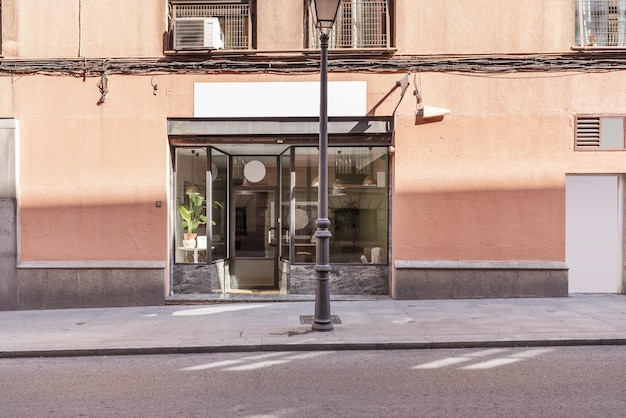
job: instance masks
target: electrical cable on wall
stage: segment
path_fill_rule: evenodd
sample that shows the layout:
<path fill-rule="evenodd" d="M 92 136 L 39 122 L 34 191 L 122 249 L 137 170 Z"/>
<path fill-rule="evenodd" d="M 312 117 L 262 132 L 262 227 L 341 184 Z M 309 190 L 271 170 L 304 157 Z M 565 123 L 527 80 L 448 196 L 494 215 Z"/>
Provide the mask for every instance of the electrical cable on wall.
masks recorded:
<path fill-rule="evenodd" d="M 415 87 L 414 94 L 416 97 L 416 106 L 415 113 L 418 114 L 423 110 L 422 97 L 421 74 L 421 68 L 418 73 L 414 74 L 414 85 Z"/>
<path fill-rule="evenodd" d="M 106 73 L 107 72 L 104 72 L 101 77 L 101 79 L 98 83 L 98 88 L 101 94 L 101 95 L 100 99 L 95 103 L 99 106 L 101 105 L 105 102 L 108 92 L 108 79 Z"/>
<path fill-rule="evenodd" d="M 319 71 L 319 62 L 307 56 L 278 56 L 274 58 L 252 55 L 225 55 L 201 60 L 191 60 L 187 56 L 185 60 L 169 61 L 162 58 L 142 59 L 108 59 L 104 66 L 101 59 L 85 59 L 0 60 L 0 74 L 32 75 L 37 74 L 55 76 L 100 77 L 105 71 L 109 74 L 141 75 L 162 74 L 273 73 L 277 74 L 314 73 Z M 607 53 L 572 53 L 570 54 L 540 54 L 524 56 L 511 55 L 477 56 L 411 56 L 373 57 L 369 59 L 336 57 L 329 62 L 330 70 L 336 72 L 390 73 L 425 71 L 434 72 L 480 74 L 488 75 L 525 72 L 601 72 L 622 70 L 626 69 L 626 57 Z"/>

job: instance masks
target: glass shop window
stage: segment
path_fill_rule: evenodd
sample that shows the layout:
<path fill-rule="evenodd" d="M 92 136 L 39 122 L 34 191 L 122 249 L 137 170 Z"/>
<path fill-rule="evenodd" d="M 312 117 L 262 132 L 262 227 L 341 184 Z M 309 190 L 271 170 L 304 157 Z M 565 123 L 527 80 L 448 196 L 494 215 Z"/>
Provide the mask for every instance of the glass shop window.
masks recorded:
<path fill-rule="evenodd" d="M 227 258 L 227 211 L 229 162 L 228 156 L 212 149 L 210 158 L 207 158 L 207 148 L 177 148 L 176 153 L 175 221 L 175 263 L 204 263 Z"/>
<path fill-rule="evenodd" d="M 176 254 L 175 261 L 179 263 L 202 263 L 207 261 L 207 232 L 206 225 L 208 220 L 206 211 L 207 203 L 207 152 L 205 148 L 177 148 L 176 155 L 175 224 L 175 246 Z"/>
<path fill-rule="evenodd" d="M 329 218 L 331 222 L 330 263 L 352 263 L 387 264 L 388 220 L 388 163 L 386 147 L 330 147 L 328 161 Z M 317 218 L 318 166 L 316 148 L 303 148 L 296 151 L 296 169 L 295 206 L 292 218 L 294 225 L 294 261 L 306 263 L 315 262 L 315 222 Z"/>

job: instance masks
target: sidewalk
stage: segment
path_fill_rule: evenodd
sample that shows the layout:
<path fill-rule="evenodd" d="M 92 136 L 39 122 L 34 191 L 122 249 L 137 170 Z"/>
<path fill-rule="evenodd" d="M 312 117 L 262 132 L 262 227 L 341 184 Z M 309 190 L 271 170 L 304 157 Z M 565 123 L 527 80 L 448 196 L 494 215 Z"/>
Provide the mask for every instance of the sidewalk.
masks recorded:
<path fill-rule="evenodd" d="M 331 311 L 340 321 L 331 332 L 313 332 L 310 325 L 301 322 L 314 314 L 314 301 L 291 302 L 229 303 L 197 305 L 0 312 L 0 358 L 15 357 L 186 353 L 196 352 L 397 349 L 563 345 L 626 344 L 626 295 L 575 295 L 567 298 L 519 299 L 425 300 L 398 301 L 390 299 L 357 301 L 343 300 L 331 302 Z"/>

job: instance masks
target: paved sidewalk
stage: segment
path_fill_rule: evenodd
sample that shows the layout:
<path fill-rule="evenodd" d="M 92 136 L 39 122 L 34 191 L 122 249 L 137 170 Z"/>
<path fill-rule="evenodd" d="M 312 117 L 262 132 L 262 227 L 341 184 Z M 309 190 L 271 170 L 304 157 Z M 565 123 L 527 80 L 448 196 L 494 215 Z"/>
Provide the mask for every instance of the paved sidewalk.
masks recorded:
<path fill-rule="evenodd" d="M 0 357 L 103 355 L 184 353 L 196 352 L 397 349 L 514 346 L 626 344 L 626 295 L 576 295 L 566 298 L 528 299 L 496 299 L 401 301 L 391 299 L 356 301 L 331 301 L 331 312 L 342 321 L 329 332 L 313 332 L 310 325 L 300 322 L 314 313 L 314 301 L 295 302 L 225 303 L 206 305 L 178 305 L 147 307 L 78 309 L 0 312 Z"/>

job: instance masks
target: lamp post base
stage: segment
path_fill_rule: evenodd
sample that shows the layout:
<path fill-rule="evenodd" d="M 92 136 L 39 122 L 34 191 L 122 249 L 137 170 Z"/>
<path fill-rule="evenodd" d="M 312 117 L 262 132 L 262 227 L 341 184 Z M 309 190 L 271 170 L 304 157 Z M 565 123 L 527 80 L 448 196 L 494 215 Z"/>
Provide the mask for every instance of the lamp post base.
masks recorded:
<path fill-rule="evenodd" d="M 330 222 L 329 218 L 319 218 L 316 222 L 318 229 L 316 232 L 318 254 L 317 263 L 314 268 L 318 274 L 316 287 L 315 310 L 312 327 L 312 331 L 329 331 L 333 330 L 334 326 L 332 321 L 330 305 L 330 275 L 331 267 L 328 261 L 329 255 L 329 242 L 331 235 L 329 230 Z"/>
<path fill-rule="evenodd" d="M 332 331 L 334 328 L 332 321 L 324 322 L 320 322 L 314 321 L 312 325 L 312 330 L 315 331 Z"/>

